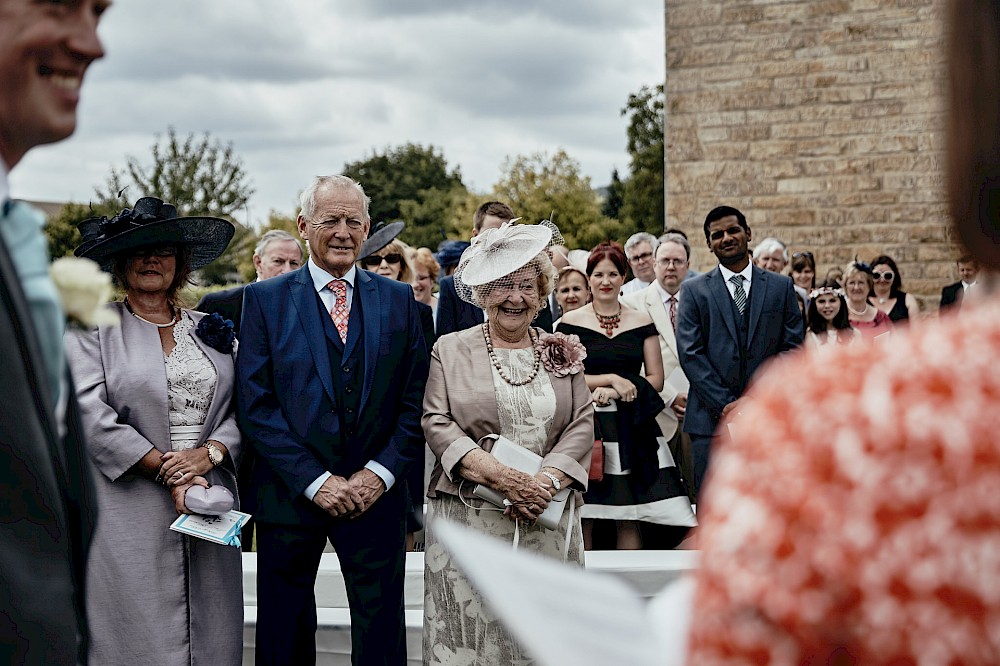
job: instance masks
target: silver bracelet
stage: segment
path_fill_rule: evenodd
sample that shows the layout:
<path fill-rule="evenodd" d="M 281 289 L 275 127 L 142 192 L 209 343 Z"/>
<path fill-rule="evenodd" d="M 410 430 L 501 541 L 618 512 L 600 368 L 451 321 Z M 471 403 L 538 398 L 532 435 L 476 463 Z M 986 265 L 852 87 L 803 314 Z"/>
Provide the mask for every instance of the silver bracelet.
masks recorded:
<path fill-rule="evenodd" d="M 556 476 L 550 472 L 542 470 L 541 473 L 546 477 L 552 482 L 553 486 L 557 492 L 561 490 L 561 485 Z"/>

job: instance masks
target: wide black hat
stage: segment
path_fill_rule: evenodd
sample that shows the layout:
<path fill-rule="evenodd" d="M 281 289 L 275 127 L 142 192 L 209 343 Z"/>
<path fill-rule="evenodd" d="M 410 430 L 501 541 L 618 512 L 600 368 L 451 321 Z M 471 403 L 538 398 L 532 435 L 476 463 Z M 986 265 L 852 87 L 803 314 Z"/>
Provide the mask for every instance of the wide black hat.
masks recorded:
<path fill-rule="evenodd" d="M 99 262 L 103 270 L 111 272 L 117 255 L 137 248 L 168 244 L 184 244 L 190 251 L 190 269 L 195 270 L 212 262 L 224 252 L 235 232 L 234 223 L 219 218 L 195 216 L 191 217 L 178 217 L 176 207 L 157 198 L 144 197 L 137 200 L 132 209 L 125 209 L 110 220 L 106 217 L 86 219 L 78 225 L 83 241 L 73 254 Z"/>
<path fill-rule="evenodd" d="M 363 243 L 358 256 L 359 260 L 372 255 L 381 250 L 394 240 L 405 228 L 405 223 L 402 221 L 396 221 L 391 223 L 379 222 Z"/>

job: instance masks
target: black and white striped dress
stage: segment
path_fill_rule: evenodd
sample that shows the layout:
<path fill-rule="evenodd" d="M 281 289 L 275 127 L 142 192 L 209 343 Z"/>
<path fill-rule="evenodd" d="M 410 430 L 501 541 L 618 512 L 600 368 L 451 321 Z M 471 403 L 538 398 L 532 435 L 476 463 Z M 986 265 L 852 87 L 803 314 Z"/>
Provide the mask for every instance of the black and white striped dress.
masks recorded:
<path fill-rule="evenodd" d="M 658 468 L 642 475 L 634 474 L 632 469 L 623 468 L 622 453 L 625 443 L 619 443 L 619 432 L 630 431 L 622 424 L 615 400 L 609 407 L 595 407 L 595 435 L 604 441 L 604 480 L 590 482 L 580 517 L 588 518 L 641 521 L 664 525 L 693 526 L 697 523 L 679 472 L 664 439 L 654 424 L 656 442 L 628 442 L 634 450 L 655 451 L 656 462 L 652 463 L 652 454 L 642 457 Z M 643 361 L 643 343 L 646 338 L 658 336 L 653 323 L 618 333 L 610 338 L 602 333 L 583 327 L 560 323 L 559 332 L 578 335 L 588 352 L 584 362 L 586 374 L 640 375 Z"/>

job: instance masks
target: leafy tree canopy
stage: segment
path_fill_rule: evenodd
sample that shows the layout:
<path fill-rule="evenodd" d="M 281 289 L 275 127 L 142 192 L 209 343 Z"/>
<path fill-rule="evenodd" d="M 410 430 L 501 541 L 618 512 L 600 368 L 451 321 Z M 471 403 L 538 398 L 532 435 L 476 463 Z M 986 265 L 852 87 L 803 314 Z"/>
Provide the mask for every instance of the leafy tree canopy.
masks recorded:
<path fill-rule="evenodd" d="M 123 169 L 112 168 L 103 190 L 96 190 L 98 208 L 114 212 L 130 206 L 138 199 L 145 196 L 153 196 L 175 205 L 180 216 L 199 215 L 219 217 L 236 222 L 236 213 L 245 210 L 253 191 L 241 159 L 235 153 L 231 143 L 225 145 L 207 133 L 198 138 L 192 133 L 182 139 L 171 126 L 165 137 L 158 136 L 151 148 L 151 164 L 129 155 Z M 199 271 L 201 281 L 210 284 L 221 284 L 239 279 L 239 259 L 249 241 L 252 254 L 254 233 L 237 222 L 237 231 L 229 247 L 219 259 Z"/>
<path fill-rule="evenodd" d="M 559 227 L 569 247 L 587 249 L 608 238 L 618 238 L 619 226 L 616 221 L 602 215 L 600 200 L 592 188 L 588 177 L 581 175 L 579 163 L 561 149 L 551 156 L 543 153 L 507 158 L 501 169 L 501 178 L 493 189 L 497 199 L 509 203 L 516 214 L 524 218 L 526 222 L 535 223 L 543 219 L 551 219 Z"/>
<path fill-rule="evenodd" d="M 663 232 L 665 219 L 664 200 L 664 89 L 662 84 L 654 88 L 643 86 L 638 93 L 630 94 L 621 114 L 629 119 L 627 131 L 627 150 L 630 156 L 630 176 L 624 184 L 618 217 L 628 226 L 656 234 Z"/>
<path fill-rule="evenodd" d="M 373 225 L 381 221 L 403 220 L 407 226 L 400 239 L 414 246 L 425 246 L 435 249 L 440 241 L 454 236 L 459 221 L 454 217 L 469 194 L 457 168 L 450 171 L 443 155 L 432 146 L 425 147 L 414 143 L 407 144 L 374 152 L 364 159 L 346 164 L 342 173 L 360 182 L 372 201 L 369 210 Z M 468 237 L 466 232 L 459 237 Z"/>

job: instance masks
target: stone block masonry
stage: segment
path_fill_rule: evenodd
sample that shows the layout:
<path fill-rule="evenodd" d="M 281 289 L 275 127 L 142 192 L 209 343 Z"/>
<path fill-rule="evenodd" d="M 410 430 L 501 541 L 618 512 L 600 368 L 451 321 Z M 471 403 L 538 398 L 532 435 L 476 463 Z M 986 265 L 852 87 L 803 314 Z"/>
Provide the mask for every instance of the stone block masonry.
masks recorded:
<path fill-rule="evenodd" d="M 950 230 L 943 173 L 946 100 L 945 1 L 932 0 L 666 0 L 666 224 L 686 229 L 694 247 L 693 266 L 702 270 L 715 264 L 703 241 L 703 216 L 715 205 L 728 204 L 745 211 L 756 241 L 773 235 L 787 242 L 791 251 L 810 250 L 817 256 L 819 276 L 858 255 L 866 261 L 883 252 L 895 256 L 904 279 L 904 288 L 918 296 L 924 313 L 935 313 L 941 287 L 956 280 L 954 261 L 962 252 Z"/>

